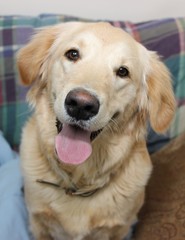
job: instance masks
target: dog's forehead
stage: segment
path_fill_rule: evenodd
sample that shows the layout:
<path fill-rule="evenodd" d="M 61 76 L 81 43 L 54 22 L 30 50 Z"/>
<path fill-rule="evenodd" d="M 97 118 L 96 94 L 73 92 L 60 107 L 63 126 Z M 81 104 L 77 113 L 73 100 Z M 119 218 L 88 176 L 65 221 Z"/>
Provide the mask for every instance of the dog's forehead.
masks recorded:
<path fill-rule="evenodd" d="M 127 33 L 121 29 L 113 26 L 111 24 L 103 22 L 99 22 L 101 23 L 97 23 L 83 24 L 81 30 L 79 32 L 77 37 L 83 39 L 94 36 L 96 38 L 103 42 L 103 44 L 109 44 L 121 42 L 127 42 L 132 43 L 136 41 Z"/>
<path fill-rule="evenodd" d="M 121 28 L 115 27 L 110 24 L 105 22 L 93 23 L 78 23 L 70 23 L 63 25 L 59 28 L 59 33 L 52 46 L 50 51 L 54 57 L 60 57 L 62 52 L 65 52 L 70 49 L 77 49 L 83 53 L 83 56 L 88 56 L 88 59 L 96 57 L 105 57 L 111 61 L 114 59 L 119 62 L 124 60 L 124 58 L 137 58 L 141 48 L 139 47 L 140 45 L 133 37 L 123 30 Z M 115 55 L 117 56 L 117 60 L 115 59 Z"/>
<path fill-rule="evenodd" d="M 53 50 L 58 53 L 66 50 L 67 49 L 74 48 L 79 49 L 83 51 L 93 49 L 94 54 L 96 50 L 100 52 L 102 51 L 112 53 L 116 51 L 121 52 L 127 52 L 130 54 L 135 54 L 137 51 L 139 45 L 133 37 L 123 30 L 121 28 L 115 27 L 110 24 L 106 22 L 91 23 L 73 22 L 68 23 L 59 25 L 58 29 L 58 33 L 54 42 L 51 49 L 51 53 Z"/>

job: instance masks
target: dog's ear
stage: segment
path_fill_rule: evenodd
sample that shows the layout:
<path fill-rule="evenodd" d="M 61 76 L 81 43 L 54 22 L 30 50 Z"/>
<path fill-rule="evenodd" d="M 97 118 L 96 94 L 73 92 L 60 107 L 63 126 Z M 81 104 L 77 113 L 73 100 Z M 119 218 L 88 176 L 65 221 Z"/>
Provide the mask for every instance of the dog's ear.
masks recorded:
<path fill-rule="evenodd" d="M 156 132 L 161 133 L 165 131 L 169 126 L 174 115 L 176 103 L 173 91 L 172 84 L 171 76 L 166 66 L 160 61 L 158 55 L 152 52 L 150 54 L 150 60 L 149 67 L 150 69 L 147 77 L 148 99 L 149 100 L 148 109 L 150 120 L 150 122 L 152 127 Z"/>
<path fill-rule="evenodd" d="M 27 45 L 20 50 L 17 56 L 17 63 L 20 76 L 21 83 L 25 85 L 30 85 L 33 81 L 37 79 L 38 75 L 41 75 L 40 70 L 46 56 L 47 56 L 48 50 L 51 46 L 56 37 L 57 30 L 56 27 L 51 27 L 46 29 L 45 29 L 38 32 Z"/>

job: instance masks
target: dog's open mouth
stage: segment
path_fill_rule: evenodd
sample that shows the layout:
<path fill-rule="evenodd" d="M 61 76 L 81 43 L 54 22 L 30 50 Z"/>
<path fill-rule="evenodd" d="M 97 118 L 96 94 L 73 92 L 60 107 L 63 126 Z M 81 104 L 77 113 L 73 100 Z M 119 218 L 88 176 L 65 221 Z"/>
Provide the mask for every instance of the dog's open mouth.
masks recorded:
<path fill-rule="evenodd" d="M 99 129 L 99 130 L 92 132 L 91 131 L 90 140 L 92 141 L 100 134 L 103 129 Z M 63 125 L 57 118 L 56 121 L 56 126 L 58 133 L 58 134 L 62 131 Z M 73 125 L 70 126 L 73 127 L 77 129 L 80 129 L 80 127 Z"/>
<path fill-rule="evenodd" d="M 67 164 L 73 164 L 77 165 L 82 163 L 91 155 L 92 151 L 92 146 L 91 142 L 99 135 L 102 130 L 101 128 L 100 130 L 93 132 L 87 131 L 75 125 L 66 124 L 62 124 L 57 118 L 56 122 L 56 126 L 58 131 L 58 135 L 56 136 L 55 145 L 56 150 L 59 160 Z"/>

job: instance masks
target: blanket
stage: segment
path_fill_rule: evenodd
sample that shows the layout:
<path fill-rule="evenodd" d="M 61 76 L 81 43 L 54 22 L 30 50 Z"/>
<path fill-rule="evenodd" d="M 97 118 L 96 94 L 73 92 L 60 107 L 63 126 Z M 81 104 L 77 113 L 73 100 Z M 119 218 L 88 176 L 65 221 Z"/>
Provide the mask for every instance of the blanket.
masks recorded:
<path fill-rule="evenodd" d="M 0 240 L 7 240 L 11 239 L 16 240 L 27 240 L 31 239 L 28 229 L 28 222 L 27 211 L 25 205 L 23 191 L 23 185 L 22 178 L 20 170 L 20 162 L 18 154 L 11 150 L 10 146 L 4 138 L 0 131 L 0 180 L 1 178 L 0 185 Z"/>

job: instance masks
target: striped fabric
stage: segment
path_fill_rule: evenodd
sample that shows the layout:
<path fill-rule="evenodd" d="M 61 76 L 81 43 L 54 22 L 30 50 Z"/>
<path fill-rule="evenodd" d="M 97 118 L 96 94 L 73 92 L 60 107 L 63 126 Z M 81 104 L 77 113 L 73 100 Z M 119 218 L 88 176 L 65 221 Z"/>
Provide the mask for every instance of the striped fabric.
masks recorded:
<path fill-rule="evenodd" d="M 41 15 L 37 17 L 9 16 L 0 17 L 0 128 L 11 145 L 18 148 L 20 141 L 21 129 L 30 112 L 25 101 L 25 97 L 27 89 L 19 85 L 18 76 L 15 61 L 17 49 L 19 49 L 27 43 L 34 32 L 35 29 L 41 27 L 69 21 L 87 21 L 89 20 L 61 15 Z M 158 52 L 172 73 L 174 86 L 174 90 L 176 95 L 178 107 L 174 121 L 167 135 L 163 136 L 159 136 L 153 133 L 151 129 L 149 129 L 148 145 L 151 152 L 155 151 L 157 149 L 172 138 L 178 135 L 185 130 L 185 102 L 185 18 L 178 18 L 176 19 L 166 19 L 158 20 L 136 24 L 129 22 L 115 22 L 107 21 L 115 26 L 120 27 L 128 32 L 137 40 L 143 44 L 149 49 Z"/>

